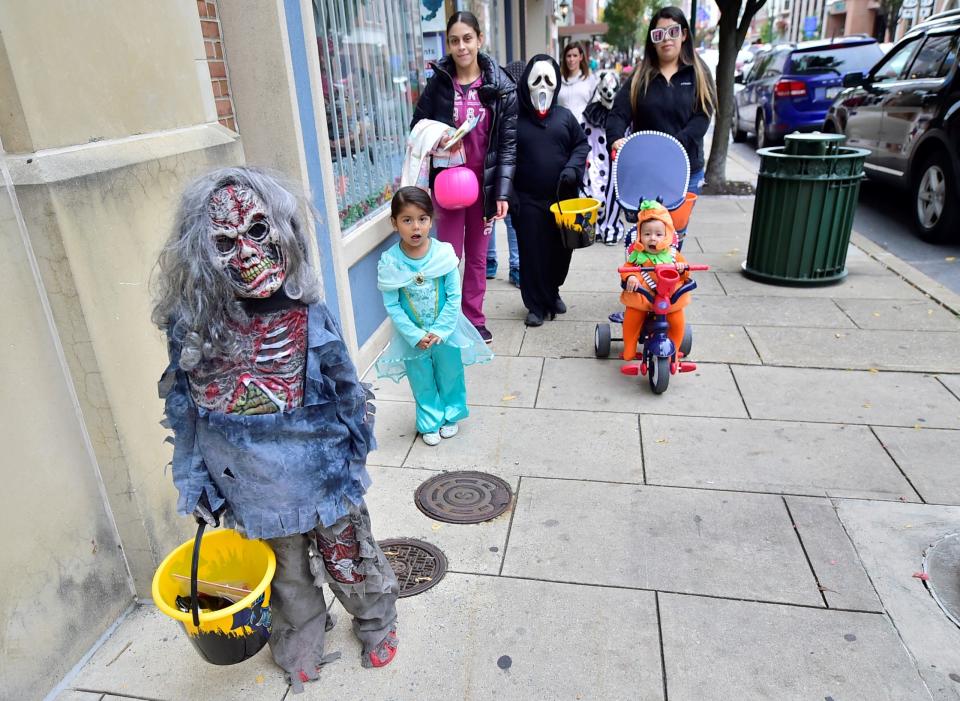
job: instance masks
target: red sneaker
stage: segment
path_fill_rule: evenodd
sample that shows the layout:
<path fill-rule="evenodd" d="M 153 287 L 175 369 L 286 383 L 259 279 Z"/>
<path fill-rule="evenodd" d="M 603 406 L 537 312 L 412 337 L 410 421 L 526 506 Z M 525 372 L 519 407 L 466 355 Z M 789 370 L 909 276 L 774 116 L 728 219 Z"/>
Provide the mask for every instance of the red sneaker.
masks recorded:
<path fill-rule="evenodd" d="M 382 641 L 368 654 L 363 666 L 378 668 L 384 667 L 390 663 L 394 658 L 397 652 L 399 641 L 395 629 L 392 629 Z"/>

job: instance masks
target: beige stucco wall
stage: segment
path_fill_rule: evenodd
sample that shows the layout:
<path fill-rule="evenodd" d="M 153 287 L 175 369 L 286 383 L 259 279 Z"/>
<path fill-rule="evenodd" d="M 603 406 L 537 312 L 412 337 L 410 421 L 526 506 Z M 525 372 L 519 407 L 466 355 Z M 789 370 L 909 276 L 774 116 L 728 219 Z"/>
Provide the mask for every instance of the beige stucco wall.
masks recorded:
<path fill-rule="evenodd" d="M 22 115 L 11 115 L 0 109 L 0 127 L 7 152 L 15 153 L 82 144 L 94 139 L 111 139 L 215 121 L 215 109 L 208 77 L 196 3 L 189 0 L 130 0 L 123 2 L 116 0 L 11 0 L 0 3 L 0 28 L 14 77 Z M 185 32 L 187 25 L 195 31 Z"/>
<path fill-rule="evenodd" d="M 156 383 L 167 361 L 162 336 L 149 322 L 151 269 L 171 223 L 179 194 L 190 179 L 215 167 L 245 162 L 239 137 L 217 124 L 195 0 L 97 0 L 0 2 L 0 241 L 11 255 L 0 289 L 6 312 L 0 316 L 0 361 L 7 370 L 0 394 L 0 439 L 5 447 L 2 468 L 6 489 L 0 493 L 0 523 L 8 540 L 0 576 L 0 698 L 42 699 L 136 596 L 149 600 L 151 575 L 162 556 L 191 533 L 193 522 L 174 513 L 175 499 Z"/>

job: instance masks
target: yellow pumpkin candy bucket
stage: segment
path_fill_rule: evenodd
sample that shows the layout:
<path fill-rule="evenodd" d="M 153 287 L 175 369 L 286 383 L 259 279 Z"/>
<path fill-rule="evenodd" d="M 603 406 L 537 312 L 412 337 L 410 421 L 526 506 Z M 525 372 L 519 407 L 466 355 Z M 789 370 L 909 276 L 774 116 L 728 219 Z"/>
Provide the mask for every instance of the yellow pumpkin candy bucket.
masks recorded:
<path fill-rule="evenodd" d="M 166 557 L 156 572 L 152 584 L 153 600 L 161 612 L 179 622 L 196 650 L 207 662 L 218 665 L 236 664 L 250 658 L 262 649 L 269 639 L 271 630 L 270 585 L 276 569 L 276 560 L 272 549 L 263 541 L 246 539 L 232 529 L 217 530 L 203 538 L 204 525 L 200 524 L 195 539 L 181 544 Z"/>
<path fill-rule="evenodd" d="M 555 202 L 550 208 L 561 234 L 561 240 L 564 247 L 568 249 L 578 249 L 592 245 L 595 240 L 595 228 L 600 204 L 599 200 L 592 198 L 573 198 Z"/>

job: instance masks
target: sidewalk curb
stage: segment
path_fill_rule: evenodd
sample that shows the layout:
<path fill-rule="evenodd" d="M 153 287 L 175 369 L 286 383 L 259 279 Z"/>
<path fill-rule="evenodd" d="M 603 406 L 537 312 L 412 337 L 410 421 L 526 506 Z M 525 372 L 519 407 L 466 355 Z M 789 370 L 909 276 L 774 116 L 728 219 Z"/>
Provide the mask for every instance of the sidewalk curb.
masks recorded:
<path fill-rule="evenodd" d="M 954 292 L 896 256 L 892 253 L 854 230 L 851 235 L 851 243 L 872 258 L 954 314 L 960 317 L 960 295 Z"/>

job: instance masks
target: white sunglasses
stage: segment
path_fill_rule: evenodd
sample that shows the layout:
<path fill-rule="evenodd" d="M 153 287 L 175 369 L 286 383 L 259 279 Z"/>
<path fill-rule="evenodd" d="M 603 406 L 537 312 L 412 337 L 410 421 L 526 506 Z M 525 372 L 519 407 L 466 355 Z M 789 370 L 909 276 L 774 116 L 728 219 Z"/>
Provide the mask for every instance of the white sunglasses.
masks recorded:
<path fill-rule="evenodd" d="M 682 34 L 682 28 L 680 24 L 675 24 L 665 28 L 656 28 L 650 31 L 650 38 L 653 43 L 658 44 L 664 41 L 666 38 L 675 39 L 679 38 Z"/>

